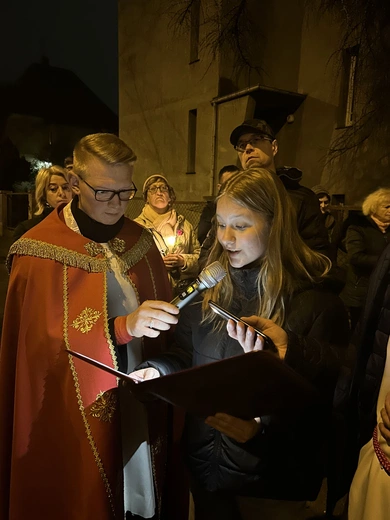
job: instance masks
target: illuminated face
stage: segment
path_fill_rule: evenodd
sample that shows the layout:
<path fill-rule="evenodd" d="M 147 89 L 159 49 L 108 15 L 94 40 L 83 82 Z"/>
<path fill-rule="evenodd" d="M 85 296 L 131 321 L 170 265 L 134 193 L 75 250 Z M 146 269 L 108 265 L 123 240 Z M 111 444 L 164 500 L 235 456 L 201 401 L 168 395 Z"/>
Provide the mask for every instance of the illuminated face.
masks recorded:
<path fill-rule="evenodd" d="M 263 256 L 267 248 L 268 238 L 269 234 L 268 225 L 265 219 L 261 214 L 248 209 L 234 202 L 229 196 L 225 195 L 218 200 L 216 213 L 217 225 L 217 236 L 218 240 L 226 252 L 230 263 L 234 268 L 241 268 L 257 260 Z"/>
<path fill-rule="evenodd" d="M 68 182 L 65 178 L 60 175 L 52 174 L 49 183 L 46 189 L 46 201 L 52 208 L 56 208 L 59 204 L 69 202 L 72 197 L 72 192 L 70 186 Z"/>
<path fill-rule="evenodd" d="M 157 180 L 149 186 L 147 194 L 147 201 L 149 204 L 157 213 L 162 214 L 168 211 L 169 207 L 169 204 L 171 200 L 169 192 L 169 188 L 165 182 L 161 180 Z"/>
<path fill-rule="evenodd" d="M 322 213 L 325 214 L 330 203 L 329 197 L 326 195 L 323 196 L 318 199 L 319 200 L 320 208 Z"/>
<path fill-rule="evenodd" d="M 241 135 L 237 143 L 237 147 L 242 147 L 244 151 L 238 151 L 238 155 L 243 169 L 246 170 L 250 168 L 268 168 L 275 171 L 274 158 L 278 150 L 277 141 L 266 137 L 263 137 L 255 133 L 250 133 Z"/>
<path fill-rule="evenodd" d="M 390 222 L 390 197 L 388 197 L 379 205 L 375 214 L 374 215 L 377 219 L 386 224 Z"/>
<path fill-rule="evenodd" d="M 83 177 L 85 181 L 96 190 L 132 190 L 134 187 L 132 180 L 133 172 L 133 164 L 109 165 L 100 160 L 92 157 L 86 164 L 86 172 Z M 78 207 L 93 219 L 103 224 L 112 225 L 116 223 L 124 214 L 129 201 L 121 201 L 117 194 L 109 201 L 99 201 L 95 199 L 95 193 L 81 178 L 77 177 L 75 181 L 74 192 L 79 196 Z"/>

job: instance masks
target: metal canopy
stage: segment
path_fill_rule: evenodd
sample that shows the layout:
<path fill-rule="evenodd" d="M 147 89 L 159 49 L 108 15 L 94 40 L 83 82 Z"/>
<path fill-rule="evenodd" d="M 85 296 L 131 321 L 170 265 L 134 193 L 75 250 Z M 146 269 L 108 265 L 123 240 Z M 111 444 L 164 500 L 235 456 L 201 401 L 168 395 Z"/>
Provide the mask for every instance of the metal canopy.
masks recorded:
<path fill-rule="evenodd" d="M 214 98 L 211 103 L 214 105 L 224 103 L 245 96 L 250 96 L 255 100 L 256 106 L 254 113 L 252 117 L 265 120 L 273 129 L 276 134 L 286 122 L 287 117 L 296 111 L 306 98 L 306 94 L 301 94 L 294 92 L 272 88 L 260 85 L 256 85 L 221 97 Z"/>

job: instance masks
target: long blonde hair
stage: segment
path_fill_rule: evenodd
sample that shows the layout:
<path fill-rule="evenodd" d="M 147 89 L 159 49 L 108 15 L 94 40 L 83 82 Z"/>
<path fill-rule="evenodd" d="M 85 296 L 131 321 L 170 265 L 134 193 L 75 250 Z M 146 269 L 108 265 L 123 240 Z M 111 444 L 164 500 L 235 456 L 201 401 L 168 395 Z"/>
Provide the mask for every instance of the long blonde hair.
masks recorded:
<path fill-rule="evenodd" d="M 69 184 L 69 172 L 64 168 L 57 165 L 53 165 L 47 168 L 42 168 L 38 171 L 35 182 L 35 192 L 36 210 L 33 215 L 38 215 L 42 214 L 45 208 L 47 203 L 46 196 L 48 187 L 52 176 L 57 175 L 63 177 Z"/>
<path fill-rule="evenodd" d="M 224 197 L 228 197 L 234 202 L 252 211 L 265 219 L 269 232 L 267 248 L 264 255 L 259 261 L 259 272 L 257 277 L 258 307 L 258 315 L 272 320 L 281 326 L 284 322 L 286 305 L 293 294 L 301 284 L 326 275 L 331 265 L 330 260 L 323 255 L 313 251 L 302 241 L 297 228 L 297 217 L 287 192 L 279 178 L 272 172 L 258 167 L 236 174 L 227 181 L 216 201 Z M 216 237 L 208 262 L 219 261 L 227 271 L 227 276 L 218 284 L 205 292 L 202 305 L 203 321 L 214 322 L 216 329 L 223 326 L 208 306 L 209 300 L 214 300 L 224 307 L 230 308 L 233 298 L 233 286 L 230 274 L 228 256 Z"/>

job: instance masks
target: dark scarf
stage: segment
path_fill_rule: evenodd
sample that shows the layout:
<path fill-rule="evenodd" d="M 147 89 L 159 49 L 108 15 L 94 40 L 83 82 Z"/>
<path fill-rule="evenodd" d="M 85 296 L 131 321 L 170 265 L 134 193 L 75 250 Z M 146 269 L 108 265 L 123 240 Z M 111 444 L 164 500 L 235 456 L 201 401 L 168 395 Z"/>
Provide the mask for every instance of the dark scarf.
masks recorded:
<path fill-rule="evenodd" d="M 124 216 L 121 217 L 115 224 L 109 225 L 98 222 L 90 217 L 78 207 L 78 197 L 76 196 L 72 199 L 71 207 L 72 213 L 77 223 L 81 234 L 85 237 L 99 243 L 105 243 L 117 236 L 124 224 Z"/>
<path fill-rule="evenodd" d="M 241 316 L 249 316 L 258 313 L 258 298 L 257 277 L 261 266 L 256 262 L 257 265 L 251 264 L 242 268 L 234 268 L 229 265 L 229 270 L 233 285 L 233 291 L 234 297 L 229 310 L 235 314 Z"/>

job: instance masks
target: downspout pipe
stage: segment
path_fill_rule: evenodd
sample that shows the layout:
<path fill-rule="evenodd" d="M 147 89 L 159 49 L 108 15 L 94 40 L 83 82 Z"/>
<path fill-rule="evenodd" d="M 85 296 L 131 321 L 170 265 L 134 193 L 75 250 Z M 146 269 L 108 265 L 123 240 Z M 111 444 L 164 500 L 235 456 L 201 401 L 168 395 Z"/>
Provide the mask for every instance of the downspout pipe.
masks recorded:
<path fill-rule="evenodd" d="M 275 91 L 275 89 L 264 87 L 260 85 L 256 85 L 224 96 L 214 98 L 210 101 L 213 107 L 212 140 L 212 155 L 211 159 L 212 173 L 212 193 L 214 196 L 214 190 L 217 183 L 216 174 L 216 167 L 218 130 L 218 105 L 222 103 L 248 95 L 260 89 L 265 90 Z"/>
<path fill-rule="evenodd" d="M 216 185 L 216 151 L 217 145 L 218 123 L 218 105 L 223 103 L 229 101 L 248 95 L 252 93 L 260 90 L 264 92 L 271 92 L 276 93 L 289 94 L 293 96 L 297 96 L 297 92 L 288 91 L 264 86 L 258 83 L 257 85 L 249 87 L 233 93 L 218 97 L 212 98 L 211 103 L 214 109 L 213 118 L 213 130 L 212 153 L 212 168 L 213 190 Z"/>

